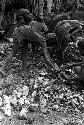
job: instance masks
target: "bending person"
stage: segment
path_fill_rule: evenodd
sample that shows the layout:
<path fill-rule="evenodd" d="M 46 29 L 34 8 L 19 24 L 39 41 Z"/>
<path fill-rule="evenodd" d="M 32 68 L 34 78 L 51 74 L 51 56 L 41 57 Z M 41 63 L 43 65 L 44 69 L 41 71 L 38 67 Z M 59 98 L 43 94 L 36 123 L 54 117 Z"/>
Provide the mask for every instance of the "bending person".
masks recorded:
<path fill-rule="evenodd" d="M 42 47 L 45 59 L 47 64 L 51 66 L 54 70 L 58 70 L 58 65 L 56 64 L 54 64 L 49 55 L 48 52 L 46 44 L 46 37 L 44 37 L 45 35 L 43 34 L 47 32 L 47 30 L 48 30 L 46 25 L 42 22 L 33 21 L 28 24 L 30 25 L 24 25 L 24 23 L 18 27 L 16 27 L 13 33 L 13 46 L 12 50 L 9 55 L 8 55 L 2 68 L 2 72 L 4 75 L 5 71 L 5 70 L 7 66 L 10 62 L 12 59 L 16 54 L 19 50 L 20 46 L 22 50 L 23 46 L 24 46 L 23 52 L 21 53 L 24 53 L 22 58 L 22 69 L 25 70 L 26 70 L 27 66 L 27 45 L 29 42 L 33 44 L 33 42 L 38 42 Z"/>

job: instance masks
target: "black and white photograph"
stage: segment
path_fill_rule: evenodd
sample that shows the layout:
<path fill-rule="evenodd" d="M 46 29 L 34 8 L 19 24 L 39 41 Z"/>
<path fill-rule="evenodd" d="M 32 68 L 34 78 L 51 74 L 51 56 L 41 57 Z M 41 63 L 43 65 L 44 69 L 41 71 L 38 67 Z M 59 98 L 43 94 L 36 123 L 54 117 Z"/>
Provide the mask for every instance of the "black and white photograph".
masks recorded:
<path fill-rule="evenodd" d="M 0 0 L 0 125 L 84 125 L 84 0 Z"/>

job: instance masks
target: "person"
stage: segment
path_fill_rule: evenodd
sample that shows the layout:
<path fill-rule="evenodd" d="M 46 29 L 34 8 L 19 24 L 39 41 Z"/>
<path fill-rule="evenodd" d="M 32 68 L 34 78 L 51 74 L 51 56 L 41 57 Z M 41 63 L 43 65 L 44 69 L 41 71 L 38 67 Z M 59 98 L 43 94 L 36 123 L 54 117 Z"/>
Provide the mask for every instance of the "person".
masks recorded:
<path fill-rule="evenodd" d="M 28 9 L 27 9 L 21 8 L 23 9 L 19 9 L 17 12 L 16 17 L 17 25 L 21 25 L 18 23 L 25 22 L 25 26 L 26 25 L 28 24 L 28 20 L 34 20 L 34 17 Z M 8 36 L 7 33 L 8 35 L 8 31 L 9 33 L 12 28 L 12 24 L 9 24 L 9 22 L 7 22 L 7 26 L 5 28 L 5 35 L 7 36 Z M 12 29 L 15 30 L 13 29 L 17 26 L 15 25 L 16 26 Z M 7 19 L 8 21 L 8 18 Z M 10 35 L 11 35 L 12 34 L 10 34 Z"/>
<path fill-rule="evenodd" d="M 82 30 L 82 26 L 83 24 L 76 20 L 62 20 L 64 21 L 60 21 L 56 26 L 54 30 L 55 35 L 56 34 L 58 46 L 58 52 L 60 55 L 59 54 L 59 58 L 62 64 L 64 60 L 64 53 L 65 49 L 70 41 L 74 42 L 76 42 L 71 40 L 75 39 L 73 38 L 78 36 L 78 34 L 76 34 Z"/>
<path fill-rule="evenodd" d="M 79 79 L 79 82 L 83 84 L 84 82 L 84 37 L 83 39 L 79 39 L 77 43 L 77 46 L 81 56 L 83 57 L 81 65 L 77 66 L 74 67 L 74 70 Z"/>
<path fill-rule="evenodd" d="M 52 31 L 56 28 L 55 27 L 58 23 L 59 22 L 65 20 L 69 20 L 70 18 L 68 14 L 66 13 L 64 13 L 58 14 L 53 13 L 51 14 L 46 15 L 45 19 L 44 17 L 45 21 L 45 22 L 48 27 L 50 32 L 54 32 Z"/>
<path fill-rule="evenodd" d="M 19 50 L 20 46 L 21 47 L 22 55 L 21 59 L 22 61 L 22 70 L 25 71 L 26 71 L 27 67 L 27 50 L 28 46 L 27 46 L 29 42 L 33 44 L 34 42 L 38 42 L 42 47 L 45 59 L 47 64 L 51 66 L 54 70 L 58 70 L 58 65 L 53 63 L 53 62 L 48 53 L 47 47 L 46 44 L 46 37 L 45 37 L 48 30 L 47 25 L 46 27 L 45 23 L 42 22 L 32 21 L 29 20 L 29 24 L 28 25 L 24 25 L 25 23 L 25 21 L 23 19 L 19 22 L 18 22 L 20 25 L 16 27 L 13 33 L 13 46 L 12 50 L 8 56 L 7 57 L 2 68 L 2 72 L 3 76 L 5 74 L 5 70 L 7 66 L 10 62 L 12 59 L 16 54 Z"/>

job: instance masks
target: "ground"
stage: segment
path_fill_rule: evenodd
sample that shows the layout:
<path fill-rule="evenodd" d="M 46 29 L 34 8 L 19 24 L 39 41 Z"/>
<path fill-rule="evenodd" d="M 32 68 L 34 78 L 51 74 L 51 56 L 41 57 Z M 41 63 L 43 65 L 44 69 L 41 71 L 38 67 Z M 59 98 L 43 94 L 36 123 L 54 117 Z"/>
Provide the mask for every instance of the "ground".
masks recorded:
<path fill-rule="evenodd" d="M 31 49 L 30 45 L 28 60 L 28 70 L 26 73 L 22 72 L 21 67 L 21 62 L 19 58 L 20 56 L 17 55 L 17 58 L 14 58 L 10 66 L 7 67 L 7 71 L 6 76 L 4 79 L 0 74 L 0 125 L 26 125 L 30 124 L 35 125 L 50 125 L 48 124 L 57 125 L 84 125 L 84 89 L 77 82 L 73 81 L 67 81 L 61 77 L 61 75 L 59 72 L 57 75 L 46 65 L 44 60 L 43 55 L 37 54 L 34 56 Z M 1 44 L 0 42 L 0 52 L 2 53 L 0 57 L 0 66 L 2 66 L 6 56 L 11 50 L 12 42 L 10 43 L 6 43 L 2 42 Z M 75 75 L 73 70 L 70 72 Z"/>

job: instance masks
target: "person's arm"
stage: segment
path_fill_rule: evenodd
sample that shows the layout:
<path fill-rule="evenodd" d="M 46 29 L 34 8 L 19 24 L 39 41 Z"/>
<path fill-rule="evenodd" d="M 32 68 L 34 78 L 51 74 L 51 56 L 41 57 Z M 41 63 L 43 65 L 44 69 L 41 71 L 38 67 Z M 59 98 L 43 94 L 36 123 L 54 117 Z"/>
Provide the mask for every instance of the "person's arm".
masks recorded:
<path fill-rule="evenodd" d="M 47 49 L 46 42 L 41 42 L 41 46 L 42 46 L 45 59 L 47 64 L 51 67 L 56 71 L 60 69 L 59 68 L 57 64 L 56 63 L 54 64 L 49 54 Z"/>

